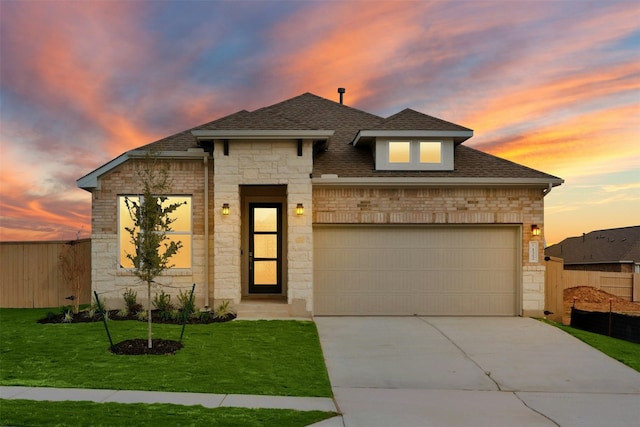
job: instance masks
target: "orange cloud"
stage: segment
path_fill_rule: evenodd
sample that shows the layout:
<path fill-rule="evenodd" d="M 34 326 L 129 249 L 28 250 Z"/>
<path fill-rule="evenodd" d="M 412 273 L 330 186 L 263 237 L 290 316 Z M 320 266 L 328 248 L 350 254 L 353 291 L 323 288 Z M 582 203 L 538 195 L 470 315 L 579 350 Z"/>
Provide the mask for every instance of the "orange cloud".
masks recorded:
<path fill-rule="evenodd" d="M 349 104 L 353 105 L 377 90 L 367 82 L 378 74 L 391 72 L 402 65 L 397 61 L 390 61 L 408 40 L 415 39 L 422 30 L 413 19 L 416 13 L 430 7 L 428 3 L 413 3 L 404 5 L 393 2 L 337 2 L 323 3 L 319 2 L 293 16 L 286 22 L 277 26 L 271 35 L 272 40 L 285 44 L 286 48 L 279 49 L 281 53 L 271 64 L 273 68 L 272 74 L 279 76 L 290 86 L 292 94 L 311 90 L 319 95 L 336 100 L 335 90 L 339 86 L 347 87 Z"/>
<path fill-rule="evenodd" d="M 513 125 L 531 123 L 537 120 L 553 121 L 567 113 L 565 109 L 569 109 L 571 114 L 580 114 L 580 110 L 586 103 L 621 93 L 630 93 L 640 88 L 640 81 L 638 77 L 640 67 L 636 61 L 629 61 L 618 65 L 580 72 L 573 75 L 561 77 L 522 88 L 511 88 L 500 96 L 490 99 L 475 112 L 462 120 L 469 124 L 486 140 L 492 133 Z"/>
<path fill-rule="evenodd" d="M 503 140 L 487 149 L 491 153 L 534 168 L 558 175 L 565 178 L 585 175 L 604 174 L 637 168 L 640 159 L 636 145 L 640 137 L 640 130 L 634 127 L 640 112 L 640 105 L 631 105 L 600 111 L 596 111 L 569 118 L 540 128 L 534 131 Z"/>

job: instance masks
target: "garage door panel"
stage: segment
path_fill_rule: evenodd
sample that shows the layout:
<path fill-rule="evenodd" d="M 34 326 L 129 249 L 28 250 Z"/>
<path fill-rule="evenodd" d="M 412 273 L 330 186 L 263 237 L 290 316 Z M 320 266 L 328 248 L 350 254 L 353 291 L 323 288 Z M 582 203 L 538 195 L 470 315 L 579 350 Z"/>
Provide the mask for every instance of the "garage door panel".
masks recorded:
<path fill-rule="evenodd" d="M 409 315 L 414 314 L 437 315 L 516 315 L 516 284 L 517 262 L 519 258 L 518 231 L 517 227 L 422 227 L 356 226 L 352 227 L 315 227 L 314 232 L 314 312 L 319 315 Z"/>

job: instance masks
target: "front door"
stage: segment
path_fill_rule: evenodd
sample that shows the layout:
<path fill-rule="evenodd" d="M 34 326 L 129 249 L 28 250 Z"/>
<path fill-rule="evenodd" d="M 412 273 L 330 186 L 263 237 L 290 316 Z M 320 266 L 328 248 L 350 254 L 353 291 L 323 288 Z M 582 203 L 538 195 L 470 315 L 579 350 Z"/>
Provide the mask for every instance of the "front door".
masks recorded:
<path fill-rule="evenodd" d="M 249 255 L 248 259 L 249 277 L 249 294 L 282 294 L 282 203 L 249 203 Z"/>

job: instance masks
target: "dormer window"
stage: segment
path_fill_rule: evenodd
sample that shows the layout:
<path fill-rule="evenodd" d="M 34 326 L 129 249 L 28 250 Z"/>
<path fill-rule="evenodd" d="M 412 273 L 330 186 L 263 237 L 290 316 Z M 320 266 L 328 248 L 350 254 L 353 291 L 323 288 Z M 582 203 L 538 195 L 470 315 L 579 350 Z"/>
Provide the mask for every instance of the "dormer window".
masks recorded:
<path fill-rule="evenodd" d="M 420 141 L 418 145 L 417 144 L 418 152 L 414 156 L 417 154 L 419 163 L 436 163 L 438 164 L 442 162 L 442 142 L 438 141 Z M 415 149 L 412 150 L 412 145 L 416 146 L 410 141 L 389 141 L 388 156 L 388 163 L 412 163 L 412 153 Z"/>
<path fill-rule="evenodd" d="M 406 140 L 385 140 L 377 139 L 375 146 L 376 169 L 379 170 L 453 170 L 453 152 L 454 144 L 452 140 L 422 140 L 418 139 Z"/>
<path fill-rule="evenodd" d="M 389 142 L 388 155 L 388 163 L 411 163 L 411 142 L 400 142 L 392 141 Z"/>
<path fill-rule="evenodd" d="M 442 143 L 438 141 L 439 142 L 420 142 L 419 147 L 420 163 L 429 163 L 438 164 L 442 162 Z"/>
<path fill-rule="evenodd" d="M 371 146 L 375 160 L 375 170 L 386 171 L 454 171 L 454 147 L 473 136 L 473 130 L 443 120 L 420 113 L 410 109 L 406 109 L 385 119 L 372 129 L 363 129 L 358 132 L 352 142 L 355 147 L 362 144 Z"/>

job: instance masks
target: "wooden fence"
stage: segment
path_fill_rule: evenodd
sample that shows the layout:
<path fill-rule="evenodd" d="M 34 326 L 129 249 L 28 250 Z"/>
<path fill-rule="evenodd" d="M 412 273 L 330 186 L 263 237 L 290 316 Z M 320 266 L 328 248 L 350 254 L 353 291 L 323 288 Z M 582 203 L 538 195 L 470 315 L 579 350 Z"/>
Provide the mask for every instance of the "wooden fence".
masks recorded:
<path fill-rule="evenodd" d="M 66 297 L 73 295 L 80 300 L 80 304 L 91 303 L 91 242 L 89 238 L 75 241 L 37 242 L 0 242 L 0 307 L 9 308 L 32 308 L 57 307 L 73 304 Z M 74 263 L 70 267 L 75 270 L 79 282 L 80 292 L 77 296 L 74 287 L 73 280 L 68 279 L 68 268 L 64 267 L 62 258 Z"/>
<path fill-rule="evenodd" d="M 623 273 L 591 271 L 564 270 L 563 258 L 547 257 L 545 277 L 545 309 L 555 313 L 546 317 L 552 320 L 560 322 L 562 318 L 563 308 L 563 290 L 578 286 L 588 286 L 596 288 L 630 301 L 640 301 L 640 273 Z"/>

